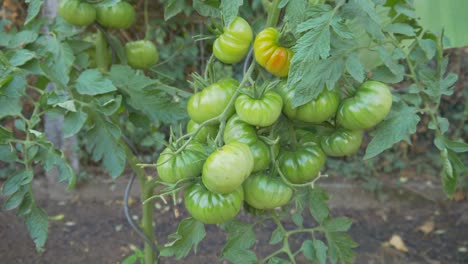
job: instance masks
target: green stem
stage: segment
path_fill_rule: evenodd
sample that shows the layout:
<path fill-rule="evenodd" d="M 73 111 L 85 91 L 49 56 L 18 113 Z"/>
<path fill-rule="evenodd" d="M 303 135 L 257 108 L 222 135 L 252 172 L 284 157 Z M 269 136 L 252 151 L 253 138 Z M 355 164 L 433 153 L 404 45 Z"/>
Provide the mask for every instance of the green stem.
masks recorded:
<path fill-rule="evenodd" d="M 96 61 L 97 68 L 103 73 L 106 73 L 108 70 L 109 61 L 108 60 L 108 49 L 106 39 L 103 32 L 99 29 L 96 34 L 97 34 L 95 43 Z"/>
<path fill-rule="evenodd" d="M 144 13 L 145 31 L 145 39 L 147 39 L 149 38 L 150 26 L 149 22 L 148 5 L 148 0 L 145 0 L 144 3 Z"/>
<path fill-rule="evenodd" d="M 276 26 L 278 22 L 281 9 L 279 9 L 279 3 L 282 1 L 278 0 L 273 0 L 268 10 L 268 15 L 266 27 L 274 27 Z"/>
<path fill-rule="evenodd" d="M 141 192 L 141 200 L 144 201 L 150 198 L 153 194 L 153 186 L 146 183 L 150 180 L 147 179 L 145 171 L 139 165 L 138 158 L 134 154 L 126 143 L 122 143 L 121 146 L 123 147 L 125 152 L 128 159 L 128 162 L 137 177 L 138 178 Z M 154 233 L 154 227 L 152 223 L 153 213 L 153 203 L 143 203 L 142 222 L 142 229 L 146 236 L 157 245 Z M 144 264 L 154 264 L 155 256 L 152 248 L 150 244 L 145 243 L 144 248 Z"/>

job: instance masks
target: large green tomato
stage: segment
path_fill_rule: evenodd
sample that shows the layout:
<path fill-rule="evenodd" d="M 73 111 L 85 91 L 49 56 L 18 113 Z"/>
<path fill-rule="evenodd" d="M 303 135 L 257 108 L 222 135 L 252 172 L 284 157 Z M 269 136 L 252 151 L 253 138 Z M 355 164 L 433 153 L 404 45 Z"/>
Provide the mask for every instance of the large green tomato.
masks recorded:
<path fill-rule="evenodd" d="M 267 169 L 271 161 L 271 157 L 268 145 L 260 139 L 249 145 L 251 151 L 253 155 L 254 161 L 254 167 L 252 172 L 257 172 L 262 170 Z"/>
<path fill-rule="evenodd" d="M 128 64 L 133 68 L 138 69 L 147 69 L 157 63 L 159 58 L 158 52 L 156 46 L 151 41 L 147 40 L 137 40 L 139 41 L 127 42 L 125 48 L 126 55 L 128 60 Z"/>
<path fill-rule="evenodd" d="M 77 26 L 86 26 L 92 24 L 96 18 L 96 10 L 93 5 L 83 1 L 79 0 L 61 0 L 59 4 L 58 10 L 58 14 L 66 21 L 71 24 Z"/>
<path fill-rule="evenodd" d="M 227 122 L 225 128 L 223 136 L 224 142 L 228 143 L 236 141 L 250 145 L 251 144 L 257 141 L 257 136 L 256 131 L 254 127 L 241 120 L 237 114 L 234 114 Z"/>
<path fill-rule="evenodd" d="M 324 152 L 329 156 L 336 157 L 340 157 L 356 153 L 361 145 L 363 138 L 363 131 L 359 130 L 352 131 L 343 128 L 339 128 L 330 134 L 323 136 L 320 144 Z"/>
<path fill-rule="evenodd" d="M 339 94 L 335 91 L 331 91 L 326 88 L 314 99 L 303 105 L 297 107 L 293 107 L 294 89 L 290 89 L 285 83 L 280 86 L 279 92 L 283 98 L 283 111 L 286 116 L 293 119 L 305 122 L 320 123 L 327 120 L 335 114 L 339 106 L 340 98 Z"/>
<path fill-rule="evenodd" d="M 230 24 L 229 26 L 224 29 L 224 33 L 219 36 L 215 41 L 213 47 L 213 53 L 216 58 L 221 61 L 225 63 L 230 64 L 236 63 L 242 60 L 248 52 L 253 38 L 253 33 L 251 28 L 247 21 L 240 17 L 236 17 Z"/>
<path fill-rule="evenodd" d="M 304 144 L 311 143 L 320 144 L 321 137 L 317 134 L 313 132 L 307 130 L 301 129 L 297 129 L 296 132 L 296 138 L 299 144 Z"/>
<path fill-rule="evenodd" d="M 210 191 L 218 193 L 228 193 L 236 190 L 251 173 L 254 166 L 254 159 L 252 154 L 248 145 L 238 142 L 231 142 L 218 149 L 208 157 L 203 167 L 202 176 L 202 180 L 204 184 Z"/>
<path fill-rule="evenodd" d="M 186 191 L 184 197 L 184 204 L 191 216 L 195 219 L 206 224 L 220 224 L 236 216 L 239 212 L 243 204 L 243 200 L 244 196 L 242 187 L 237 188 L 232 192 L 224 194 L 214 193 L 210 191 L 200 183 L 198 183 L 189 187 Z"/>
<path fill-rule="evenodd" d="M 237 80 L 230 78 L 226 78 L 212 84 L 205 88 L 201 91 L 194 94 L 190 97 L 188 102 L 187 109 L 189 115 L 192 120 L 198 123 L 201 123 L 209 119 L 214 118 L 218 116 L 224 111 L 236 90 L 239 84 Z M 233 106 L 229 111 L 231 116 L 235 111 Z"/>
<path fill-rule="evenodd" d="M 362 130 L 372 128 L 383 120 L 389 114 L 392 104 L 392 95 L 388 86 L 383 83 L 375 81 L 365 81 L 358 89 L 355 95 L 342 101 L 337 113 L 337 123 L 341 126 L 350 130 Z"/>
<path fill-rule="evenodd" d="M 171 148 L 167 148 L 163 150 L 159 157 L 157 161 L 157 170 L 158 174 L 162 181 L 169 183 L 174 183 L 182 179 L 196 177 L 200 175 L 202 171 L 203 164 L 206 158 L 206 153 L 205 149 L 202 144 L 195 141 L 192 141 L 182 152 L 178 154 L 174 154 L 174 152 Z"/>
<path fill-rule="evenodd" d="M 279 117 L 281 113 L 281 110 L 283 105 L 283 101 L 280 95 L 273 91 L 268 91 L 259 98 L 258 99 L 250 97 L 249 95 L 243 94 L 238 97 L 235 102 L 235 108 L 237 113 L 241 119 L 251 125 L 263 127 L 272 125 Z"/>
<path fill-rule="evenodd" d="M 135 21 L 136 15 L 135 10 L 132 5 L 127 2 L 122 1 L 112 6 L 97 6 L 97 15 L 96 19 L 102 26 L 110 28 L 123 29 L 129 28 Z"/>
<path fill-rule="evenodd" d="M 264 174 L 257 174 L 249 177 L 243 184 L 245 201 L 253 207 L 260 209 L 271 209 L 282 206 L 288 203 L 292 196 L 293 192 L 292 188 L 287 185 L 281 178 L 268 176 Z"/>
<path fill-rule="evenodd" d="M 218 132 L 218 127 L 214 125 L 214 126 L 209 125 L 201 128 L 197 135 L 196 135 L 194 139 L 202 143 L 206 143 L 208 138 L 215 139 L 216 136 Z M 192 120 L 190 120 L 187 124 L 187 131 L 188 133 L 192 133 L 196 131 L 199 127 L 200 125 Z"/>
<path fill-rule="evenodd" d="M 294 53 L 291 49 L 284 47 L 279 46 L 277 43 L 279 37 L 279 33 L 277 29 L 272 27 L 269 27 L 259 32 L 255 39 L 254 44 L 254 55 L 257 62 L 269 72 L 274 75 L 278 77 L 284 77 L 288 75 L 289 71 L 290 63 Z"/>
<path fill-rule="evenodd" d="M 297 184 L 301 184 L 309 182 L 316 178 L 318 174 L 324 165 L 326 161 L 326 156 L 317 144 L 313 143 L 309 143 L 298 147 L 294 150 L 283 149 L 280 153 L 278 157 L 279 166 L 286 179 L 292 183 Z"/>

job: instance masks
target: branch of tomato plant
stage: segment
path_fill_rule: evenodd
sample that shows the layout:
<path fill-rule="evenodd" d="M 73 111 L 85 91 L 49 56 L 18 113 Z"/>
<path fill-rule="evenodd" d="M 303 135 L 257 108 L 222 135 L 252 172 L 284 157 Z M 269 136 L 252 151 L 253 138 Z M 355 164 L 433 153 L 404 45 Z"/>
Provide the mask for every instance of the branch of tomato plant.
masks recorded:
<path fill-rule="evenodd" d="M 147 39 L 149 38 L 150 26 L 149 22 L 148 5 L 148 0 L 144 0 L 144 14 L 145 32 L 145 39 Z"/>
<path fill-rule="evenodd" d="M 265 4 L 264 2 L 264 6 L 268 7 L 267 11 L 268 13 L 266 27 L 274 27 L 277 25 L 279 18 L 279 17 L 281 10 L 279 7 L 281 0 L 274 0 L 271 2 L 269 2 L 269 4 Z"/>

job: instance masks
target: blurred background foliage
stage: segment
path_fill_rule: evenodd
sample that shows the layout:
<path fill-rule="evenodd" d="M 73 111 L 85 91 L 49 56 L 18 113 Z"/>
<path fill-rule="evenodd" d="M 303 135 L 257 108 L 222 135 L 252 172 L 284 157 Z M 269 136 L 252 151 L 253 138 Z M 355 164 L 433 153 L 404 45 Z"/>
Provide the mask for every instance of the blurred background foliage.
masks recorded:
<path fill-rule="evenodd" d="M 190 82 L 192 72 L 202 72 L 211 53 L 213 34 L 209 30 L 215 22 L 201 16 L 192 7 L 192 1 L 181 1 L 175 6 L 169 6 L 163 1 L 149 1 L 149 38 L 156 43 L 160 54 L 160 62 L 148 71 L 149 76 L 160 80 L 170 94 L 176 88 L 191 94 Z M 329 159 L 326 172 L 331 175 L 340 175 L 361 182 L 366 189 L 379 192 L 384 185 L 382 181 L 389 175 L 393 184 L 398 185 L 410 180 L 421 182 L 433 181 L 438 182 L 441 165 L 438 152 L 432 145 L 433 135 L 427 128 L 429 119 L 424 115 L 417 134 L 413 135 L 411 145 L 404 142 L 397 144 L 378 157 L 362 162 L 366 141 L 358 155 L 341 159 Z M 468 0 L 452 0 L 448 1 L 432 0 L 415 0 L 415 5 L 424 25 L 435 33 L 444 29 L 444 34 L 450 41 L 450 48 L 445 51 L 450 61 L 449 70 L 459 76 L 454 95 L 444 98 L 440 109 L 441 115 L 449 120 L 451 125 L 449 131 L 450 139 L 468 140 L 468 88 L 468 76 L 467 72 L 468 58 L 468 35 L 465 14 L 468 7 Z M 140 161 L 150 163 L 155 161 L 158 153 L 164 146 L 170 131 L 170 126 L 177 132 L 185 129 L 184 125 L 187 117 L 182 122 L 173 124 L 155 123 L 140 115 L 127 112 L 121 118 L 121 127 L 127 139 L 140 155 Z M 13 21 L 18 28 L 26 17 L 27 4 L 22 0 L 1 0 L 0 19 Z M 144 38 L 146 31 L 143 18 L 143 0 L 132 1 L 138 13 L 136 25 L 129 30 L 115 30 L 111 33 L 124 43 L 128 41 Z M 260 0 L 251 0 L 242 7 L 240 15 L 252 24 L 255 32 L 259 31 L 266 17 Z M 82 135 L 79 149 L 83 170 L 80 174 L 82 179 L 91 178 L 96 167 L 84 149 L 85 135 Z M 232 75 L 239 77 L 241 73 L 240 64 L 231 67 L 217 64 L 217 74 Z M 468 190 L 468 170 L 460 174 L 460 186 Z M 8 175 L 13 168 L 0 163 L 0 175 Z M 180 108 L 184 108 L 187 97 L 181 99 Z M 14 124 L 7 124 L 8 120 L 4 120 L 2 125 L 13 128 Z M 166 21 L 165 14 L 177 14 Z M 463 161 L 468 161 L 468 153 L 461 157 Z M 389 3 L 401 0 L 388 0 Z M 198 37 L 205 40 L 195 41 Z"/>

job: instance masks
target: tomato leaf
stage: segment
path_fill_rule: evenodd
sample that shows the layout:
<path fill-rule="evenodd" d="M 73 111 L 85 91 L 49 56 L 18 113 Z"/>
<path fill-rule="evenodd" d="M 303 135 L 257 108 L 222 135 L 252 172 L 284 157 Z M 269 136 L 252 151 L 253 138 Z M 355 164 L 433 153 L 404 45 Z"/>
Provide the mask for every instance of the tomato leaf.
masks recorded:
<path fill-rule="evenodd" d="M 19 75 L 15 75 L 11 81 L 0 90 L 0 119 L 7 116 L 20 114 L 22 110 L 21 97 L 25 92 L 26 84 L 27 86 L 26 80 L 23 76 Z"/>
<path fill-rule="evenodd" d="M 44 152 L 44 157 L 43 155 L 42 160 L 44 168 L 47 172 L 51 170 L 56 167 L 58 171 L 59 182 L 68 182 L 68 189 L 73 189 L 76 182 L 76 176 L 73 170 L 69 164 L 65 156 L 61 151 L 56 149 L 52 146 Z"/>
<path fill-rule="evenodd" d="M 220 17 L 221 15 L 220 11 L 219 6 L 220 5 L 219 0 L 211 0 L 207 1 L 201 0 L 193 0 L 193 7 L 200 15 L 210 17 Z"/>
<path fill-rule="evenodd" d="M 220 6 L 223 17 L 223 19 L 225 27 L 227 27 L 234 19 L 237 16 L 239 8 L 243 4 L 243 0 L 221 0 L 221 6 Z"/>
<path fill-rule="evenodd" d="M 76 82 L 75 86 L 78 93 L 88 95 L 93 95 L 102 94 L 117 90 L 111 81 L 103 76 L 103 75 L 99 70 L 95 69 L 90 69 L 82 72 L 79 76 Z"/>
<path fill-rule="evenodd" d="M 71 111 L 67 112 L 64 118 L 63 129 L 64 137 L 69 137 L 74 135 L 79 132 L 85 123 L 87 119 L 88 115 L 84 111 L 80 110 L 82 111 L 72 112 Z"/>
<path fill-rule="evenodd" d="M 183 11 L 184 8 L 186 4 L 185 5 L 185 0 L 165 0 L 167 1 L 162 1 L 164 6 L 164 18 L 166 21 Z"/>
<path fill-rule="evenodd" d="M 27 16 L 24 23 L 26 25 L 32 21 L 39 13 L 44 2 L 44 0 L 26 0 L 26 3 L 28 3 L 28 7 Z"/>
<path fill-rule="evenodd" d="M 47 237 L 49 223 L 48 222 L 48 217 L 45 211 L 37 206 L 33 206 L 30 211 L 25 217 L 25 223 L 29 232 L 30 236 L 33 240 L 35 244 L 37 251 L 42 251 L 43 247 L 45 244 Z"/>
<path fill-rule="evenodd" d="M 327 257 L 327 253 L 328 247 L 320 240 L 313 240 L 313 246 L 315 250 L 315 254 L 320 264 L 326 264 Z"/>
<path fill-rule="evenodd" d="M 165 245 L 165 247 L 161 249 L 161 256 L 174 256 L 178 259 L 180 259 L 188 255 L 188 254 L 193 246 L 195 254 L 196 252 L 198 243 L 203 240 L 206 234 L 204 224 L 192 218 L 186 218 L 180 222 L 176 233 L 169 235 L 175 240 Z"/>
<path fill-rule="evenodd" d="M 299 0 L 292 0 L 288 1 L 283 1 L 280 3 L 280 7 L 287 4 L 285 12 L 285 15 L 284 20 L 287 21 L 288 25 L 291 30 L 295 31 L 297 25 L 304 21 L 305 15 L 307 9 L 307 5 L 308 5 L 307 1 Z M 286 2 L 288 3 L 283 3 Z"/>
<path fill-rule="evenodd" d="M 121 132 L 118 126 L 99 117 L 94 122 L 94 126 L 88 131 L 86 139 L 86 148 L 88 152 L 92 153 L 92 159 L 96 161 L 102 160 L 104 166 L 113 178 L 119 177 L 125 168 L 126 160 L 126 155 L 119 142 L 121 134 Z"/>
<path fill-rule="evenodd" d="M 357 53 L 351 53 L 346 60 L 346 69 L 349 74 L 357 81 L 359 82 L 363 82 L 365 77 L 365 70 L 359 59 L 359 57 Z"/>
<path fill-rule="evenodd" d="M 309 202 L 309 209 L 311 214 L 315 219 L 317 222 L 321 223 L 328 217 L 329 213 L 329 209 L 326 203 L 327 199 L 328 201 L 328 196 L 324 190 L 316 187 L 310 191 Z"/>
<path fill-rule="evenodd" d="M 326 232 L 326 236 L 328 245 L 329 253 L 330 260 L 334 263 L 338 261 L 343 264 L 352 264 L 355 254 L 353 249 L 359 245 L 352 240 L 352 239 L 347 233 L 343 232 Z"/>
<path fill-rule="evenodd" d="M 300 250 L 304 256 L 307 260 L 312 261 L 316 259 L 316 253 L 315 255 L 314 245 L 312 240 L 305 240 L 302 244 Z"/>
<path fill-rule="evenodd" d="M 280 228 L 278 228 L 273 231 L 270 239 L 269 244 L 272 245 L 276 244 L 282 241 L 284 237 L 284 234 L 282 229 Z"/>
<path fill-rule="evenodd" d="M 328 219 L 323 225 L 324 228 L 329 232 L 343 232 L 349 230 L 352 224 L 352 220 L 348 218 L 344 217 L 338 217 L 336 218 Z"/>
<path fill-rule="evenodd" d="M 256 263 L 257 259 L 256 254 L 250 249 L 255 243 L 256 237 L 251 225 L 235 220 L 231 220 L 220 227 L 228 233 L 226 245 L 224 247 L 222 251 L 221 257 L 233 263 Z"/>
<path fill-rule="evenodd" d="M 403 140 L 409 142 L 409 135 L 415 133 L 418 124 L 421 118 L 417 115 L 418 109 L 414 107 L 410 107 L 401 101 L 393 106 L 391 112 L 383 122 L 378 125 L 373 135 L 373 137 L 366 150 L 366 153 L 363 159 L 369 159 L 379 154 L 390 147 L 394 144 Z"/>

